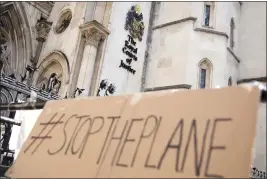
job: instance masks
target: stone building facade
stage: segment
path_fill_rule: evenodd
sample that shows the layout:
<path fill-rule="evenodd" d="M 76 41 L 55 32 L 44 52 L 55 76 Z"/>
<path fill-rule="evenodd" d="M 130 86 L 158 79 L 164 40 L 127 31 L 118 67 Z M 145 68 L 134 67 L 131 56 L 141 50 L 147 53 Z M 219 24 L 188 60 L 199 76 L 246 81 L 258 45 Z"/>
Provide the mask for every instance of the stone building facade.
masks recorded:
<path fill-rule="evenodd" d="M 1 73 L 50 93 L 57 94 L 62 98 L 71 98 L 79 96 L 104 96 L 169 89 L 177 89 L 186 90 L 190 89 L 222 87 L 244 83 L 255 80 L 266 84 L 266 2 L 47 2 L 4 2 L 0 3 L 0 36 L 1 54 L 0 67 Z M 266 104 L 262 104 L 258 128 L 259 136 L 256 141 L 257 148 L 266 149 L 266 141 L 262 137 L 266 131 Z M 254 161 L 259 164 L 261 170 L 266 170 L 266 152 L 261 153 Z"/>

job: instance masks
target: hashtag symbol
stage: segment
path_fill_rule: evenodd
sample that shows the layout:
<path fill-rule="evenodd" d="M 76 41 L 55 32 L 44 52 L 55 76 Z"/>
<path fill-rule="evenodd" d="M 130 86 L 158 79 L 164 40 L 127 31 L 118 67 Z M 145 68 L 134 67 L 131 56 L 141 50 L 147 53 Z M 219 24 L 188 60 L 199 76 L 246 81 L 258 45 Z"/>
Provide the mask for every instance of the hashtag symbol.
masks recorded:
<path fill-rule="evenodd" d="M 44 141 L 44 140 L 49 139 L 50 139 L 53 137 L 48 135 L 52 132 L 52 131 L 58 124 L 62 124 L 64 122 L 60 120 L 66 115 L 64 113 L 57 121 L 53 122 L 52 123 L 53 119 L 57 116 L 57 114 L 56 112 L 53 116 L 48 122 L 44 123 L 40 123 L 39 125 L 44 126 L 43 128 L 38 135 L 39 136 L 33 136 L 31 137 L 32 141 L 29 145 L 24 151 L 25 154 L 31 147 L 32 146 L 39 140 L 39 143 L 38 144 L 32 152 L 32 154 L 34 154 Z M 47 126 L 52 126 L 48 132 L 47 131 L 46 135 L 42 135 L 42 133 L 49 127 Z"/>

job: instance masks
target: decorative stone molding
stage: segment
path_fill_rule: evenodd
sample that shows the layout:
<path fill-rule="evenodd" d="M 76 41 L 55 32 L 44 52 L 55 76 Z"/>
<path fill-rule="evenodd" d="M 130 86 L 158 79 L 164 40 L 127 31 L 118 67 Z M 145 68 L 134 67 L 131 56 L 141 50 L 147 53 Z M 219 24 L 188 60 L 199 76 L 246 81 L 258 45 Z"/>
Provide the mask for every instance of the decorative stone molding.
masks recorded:
<path fill-rule="evenodd" d="M 50 12 L 51 12 L 52 8 L 53 8 L 54 2 L 52 1 L 36 1 L 37 4 L 45 9 Z"/>
<path fill-rule="evenodd" d="M 192 17 L 190 16 L 188 17 L 174 21 L 173 21 L 159 25 L 157 25 L 152 28 L 153 30 L 158 29 L 169 26 L 174 25 L 185 22 L 190 21 L 195 21 L 198 19 L 196 17 Z"/>
<path fill-rule="evenodd" d="M 261 77 L 249 78 L 242 79 L 237 81 L 237 84 L 248 83 L 255 81 L 261 82 L 265 83 L 263 82 L 267 82 L 267 76 L 263 76 L 265 77 Z"/>
<path fill-rule="evenodd" d="M 227 49 L 229 52 L 234 58 L 239 64 L 240 62 L 240 60 L 236 55 L 231 48 L 227 47 Z"/>
<path fill-rule="evenodd" d="M 40 20 L 38 20 L 35 27 L 37 31 L 37 40 L 40 41 L 45 41 L 51 28 L 52 22 L 48 22 L 45 18 L 41 17 Z"/>
<path fill-rule="evenodd" d="M 105 35 L 96 29 L 97 28 L 92 27 L 92 28 L 84 30 L 83 33 L 83 37 L 86 43 L 87 44 L 92 45 L 96 47 L 98 47 L 98 45 L 100 41 L 100 40 L 105 39 Z"/>
<path fill-rule="evenodd" d="M 95 20 L 88 22 L 80 26 L 80 28 L 82 32 L 82 36 L 85 41 L 86 45 L 88 44 L 93 46 L 98 47 L 100 40 L 104 40 L 108 35 L 110 32 L 101 24 Z"/>
<path fill-rule="evenodd" d="M 200 27 L 198 28 L 194 28 L 195 31 L 203 32 L 217 35 L 223 36 L 227 38 L 227 39 L 230 37 L 226 34 L 228 33 L 218 31 L 216 30 L 211 29 L 207 28 Z"/>
<path fill-rule="evenodd" d="M 189 89 L 187 90 L 191 89 L 192 85 L 186 84 L 181 84 L 177 85 L 167 86 L 158 87 L 148 88 L 144 89 L 144 92 L 157 91 L 167 90 L 174 89 Z"/>
<path fill-rule="evenodd" d="M 54 5 L 54 2 L 50 1 L 28 1 L 30 2 L 26 2 L 30 4 L 37 9 L 42 12 L 42 14 L 46 17 L 48 17 L 50 14 Z"/>

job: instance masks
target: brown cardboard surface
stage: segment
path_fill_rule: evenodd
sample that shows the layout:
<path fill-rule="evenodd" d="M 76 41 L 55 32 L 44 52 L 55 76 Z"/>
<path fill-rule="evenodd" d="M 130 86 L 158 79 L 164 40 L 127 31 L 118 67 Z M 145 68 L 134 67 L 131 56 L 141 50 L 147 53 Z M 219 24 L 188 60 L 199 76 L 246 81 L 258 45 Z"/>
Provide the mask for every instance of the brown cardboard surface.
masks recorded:
<path fill-rule="evenodd" d="M 252 145 L 255 134 L 257 112 L 259 100 L 259 90 L 255 88 L 232 87 L 220 89 L 200 90 L 141 93 L 127 96 L 95 97 L 87 99 L 54 101 L 48 102 L 23 147 L 16 161 L 6 174 L 12 178 L 150 178 L 178 178 L 213 177 L 236 177 L 240 178 L 249 177 Z"/>

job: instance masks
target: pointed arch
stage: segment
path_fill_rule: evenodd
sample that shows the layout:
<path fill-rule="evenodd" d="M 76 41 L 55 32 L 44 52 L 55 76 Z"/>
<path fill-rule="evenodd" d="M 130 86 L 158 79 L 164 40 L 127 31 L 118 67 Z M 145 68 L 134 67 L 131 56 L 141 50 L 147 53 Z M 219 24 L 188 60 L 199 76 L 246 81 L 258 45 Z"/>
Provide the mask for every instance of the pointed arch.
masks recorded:
<path fill-rule="evenodd" d="M 24 73 L 26 65 L 33 53 L 33 48 L 32 44 L 31 31 L 26 13 L 24 9 L 23 2 L 3 2 L 0 6 L 0 25 L 2 29 L 2 32 L 5 31 L 7 32 L 9 40 L 8 48 L 10 49 L 10 54 L 6 58 L 7 63 L 5 68 L 7 68 L 6 71 L 7 75 L 10 75 L 12 72 L 17 77 Z"/>
<path fill-rule="evenodd" d="M 206 58 L 205 58 L 201 60 L 198 65 L 198 71 L 199 75 L 197 76 L 199 76 L 198 81 L 198 87 L 201 88 L 208 88 L 212 87 L 212 76 L 213 66 L 210 60 Z"/>
<path fill-rule="evenodd" d="M 40 88 L 47 87 L 48 85 L 48 81 L 50 77 L 53 73 L 57 73 L 57 77 L 61 82 L 60 86 L 59 93 L 61 96 L 65 94 L 66 88 L 66 86 L 69 82 L 70 73 L 70 69 L 68 60 L 66 56 L 63 52 L 57 51 L 53 51 L 43 60 L 38 64 L 38 71 L 35 76 L 33 84 L 37 87 Z"/>

